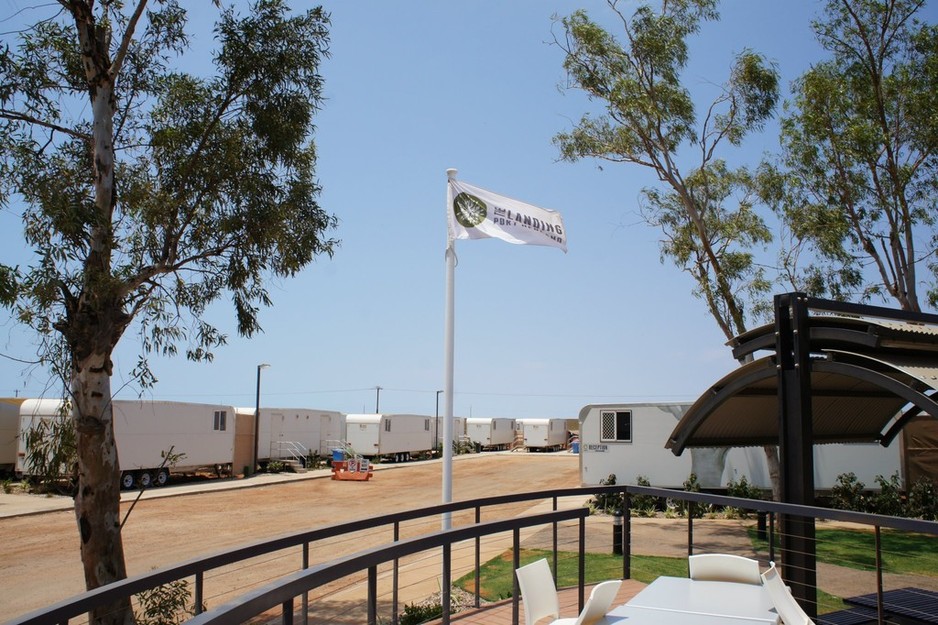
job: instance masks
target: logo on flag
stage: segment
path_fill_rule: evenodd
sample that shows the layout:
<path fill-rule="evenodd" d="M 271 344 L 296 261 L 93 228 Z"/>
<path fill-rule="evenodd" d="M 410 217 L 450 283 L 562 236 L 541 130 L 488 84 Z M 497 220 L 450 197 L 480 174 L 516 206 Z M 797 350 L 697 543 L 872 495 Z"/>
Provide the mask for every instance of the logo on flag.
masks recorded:
<path fill-rule="evenodd" d="M 450 240 L 463 239 L 497 238 L 513 244 L 527 244 L 557 247 L 566 252 L 566 234 L 561 215 L 557 212 L 515 200 L 450 178 L 448 192 L 448 224 Z"/>

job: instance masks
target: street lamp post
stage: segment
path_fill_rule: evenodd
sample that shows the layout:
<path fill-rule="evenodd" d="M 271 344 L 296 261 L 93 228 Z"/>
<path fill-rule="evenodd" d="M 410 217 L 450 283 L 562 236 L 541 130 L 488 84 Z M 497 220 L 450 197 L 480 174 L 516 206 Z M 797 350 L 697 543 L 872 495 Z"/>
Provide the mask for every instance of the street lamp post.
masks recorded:
<path fill-rule="evenodd" d="M 375 414 L 379 414 L 379 406 L 380 392 L 382 389 L 382 387 L 378 386 L 375 387 L 376 393 L 376 394 Z"/>
<path fill-rule="evenodd" d="M 436 416 L 434 434 L 434 445 L 439 444 L 439 431 L 438 433 L 439 425 L 439 404 L 440 394 L 444 392 L 443 390 L 436 390 Z"/>
<path fill-rule="evenodd" d="M 252 467 L 252 472 L 257 471 L 258 455 L 259 433 L 260 390 L 261 378 L 261 370 L 271 366 L 265 362 L 257 366 L 256 393 L 256 404 L 254 424 L 254 445 Z"/>

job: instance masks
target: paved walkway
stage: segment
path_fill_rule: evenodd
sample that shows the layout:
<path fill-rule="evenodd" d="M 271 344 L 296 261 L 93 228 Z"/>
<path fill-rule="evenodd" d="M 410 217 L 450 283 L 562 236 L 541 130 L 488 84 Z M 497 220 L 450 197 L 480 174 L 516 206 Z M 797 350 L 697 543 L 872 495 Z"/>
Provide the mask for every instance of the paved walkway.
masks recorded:
<path fill-rule="evenodd" d="M 121 503 L 133 502 L 136 498 L 147 499 L 188 495 L 199 493 L 261 487 L 279 483 L 313 479 L 331 479 L 332 473 L 330 468 L 306 471 L 302 473 L 258 473 L 249 477 L 213 478 L 189 482 L 173 483 L 163 487 L 153 487 L 142 492 L 137 490 L 121 491 Z M 73 500 L 71 496 L 53 495 L 43 495 L 0 492 L 0 518 L 35 514 L 73 509 Z M 374 472 L 406 468 L 408 463 L 379 463 L 371 465 Z M 455 462 L 484 457 L 476 454 L 453 457 Z M 440 458 L 422 462 L 441 463 Z"/>

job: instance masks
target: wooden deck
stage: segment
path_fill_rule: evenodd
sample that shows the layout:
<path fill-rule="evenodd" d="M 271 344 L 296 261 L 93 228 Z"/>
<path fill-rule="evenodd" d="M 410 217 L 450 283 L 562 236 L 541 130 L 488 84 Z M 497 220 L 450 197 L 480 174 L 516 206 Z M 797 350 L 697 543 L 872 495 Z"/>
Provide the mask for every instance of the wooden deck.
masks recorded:
<path fill-rule="evenodd" d="M 512 620 L 512 601 L 509 599 L 479 608 L 460 612 L 451 616 L 450 622 L 462 625 L 510 625 Z M 558 590 L 558 594 L 560 603 L 561 617 L 576 617 L 578 613 L 578 588 L 572 587 Z M 625 580 L 620 588 L 613 605 L 621 605 L 628 601 L 644 588 L 646 584 L 633 580 Z M 519 623 L 524 624 L 524 610 L 522 602 L 519 609 Z M 588 597 L 593 585 L 589 585 L 585 587 L 584 597 Z M 431 625 L 438 625 L 441 620 L 431 621 Z"/>

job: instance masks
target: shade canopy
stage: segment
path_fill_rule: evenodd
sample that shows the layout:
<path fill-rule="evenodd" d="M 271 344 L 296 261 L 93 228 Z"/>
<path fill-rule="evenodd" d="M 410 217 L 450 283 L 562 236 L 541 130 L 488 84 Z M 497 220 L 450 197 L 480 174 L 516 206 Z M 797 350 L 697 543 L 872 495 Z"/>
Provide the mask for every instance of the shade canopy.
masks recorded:
<path fill-rule="evenodd" d="M 810 377 L 813 437 L 813 443 L 856 442 L 876 442 L 887 446 L 911 418 L 923 413 L 938 417 L 938 403 L 931 398 L 938 386 L 938 324 L 838 315 L 813 315 L 809 317 L 811 365 Z M 758 351 L 772 352 L 746 364 L 722 378 L 694 403 L 674 429 L 665 446 L 678 456 L 688 447 L 758 446 L 778 444 L 780 424 L 776 343 L 776 326 L 771 323 L 741 335 L 729 343 L 737 359 L 753 358 Z"/>

